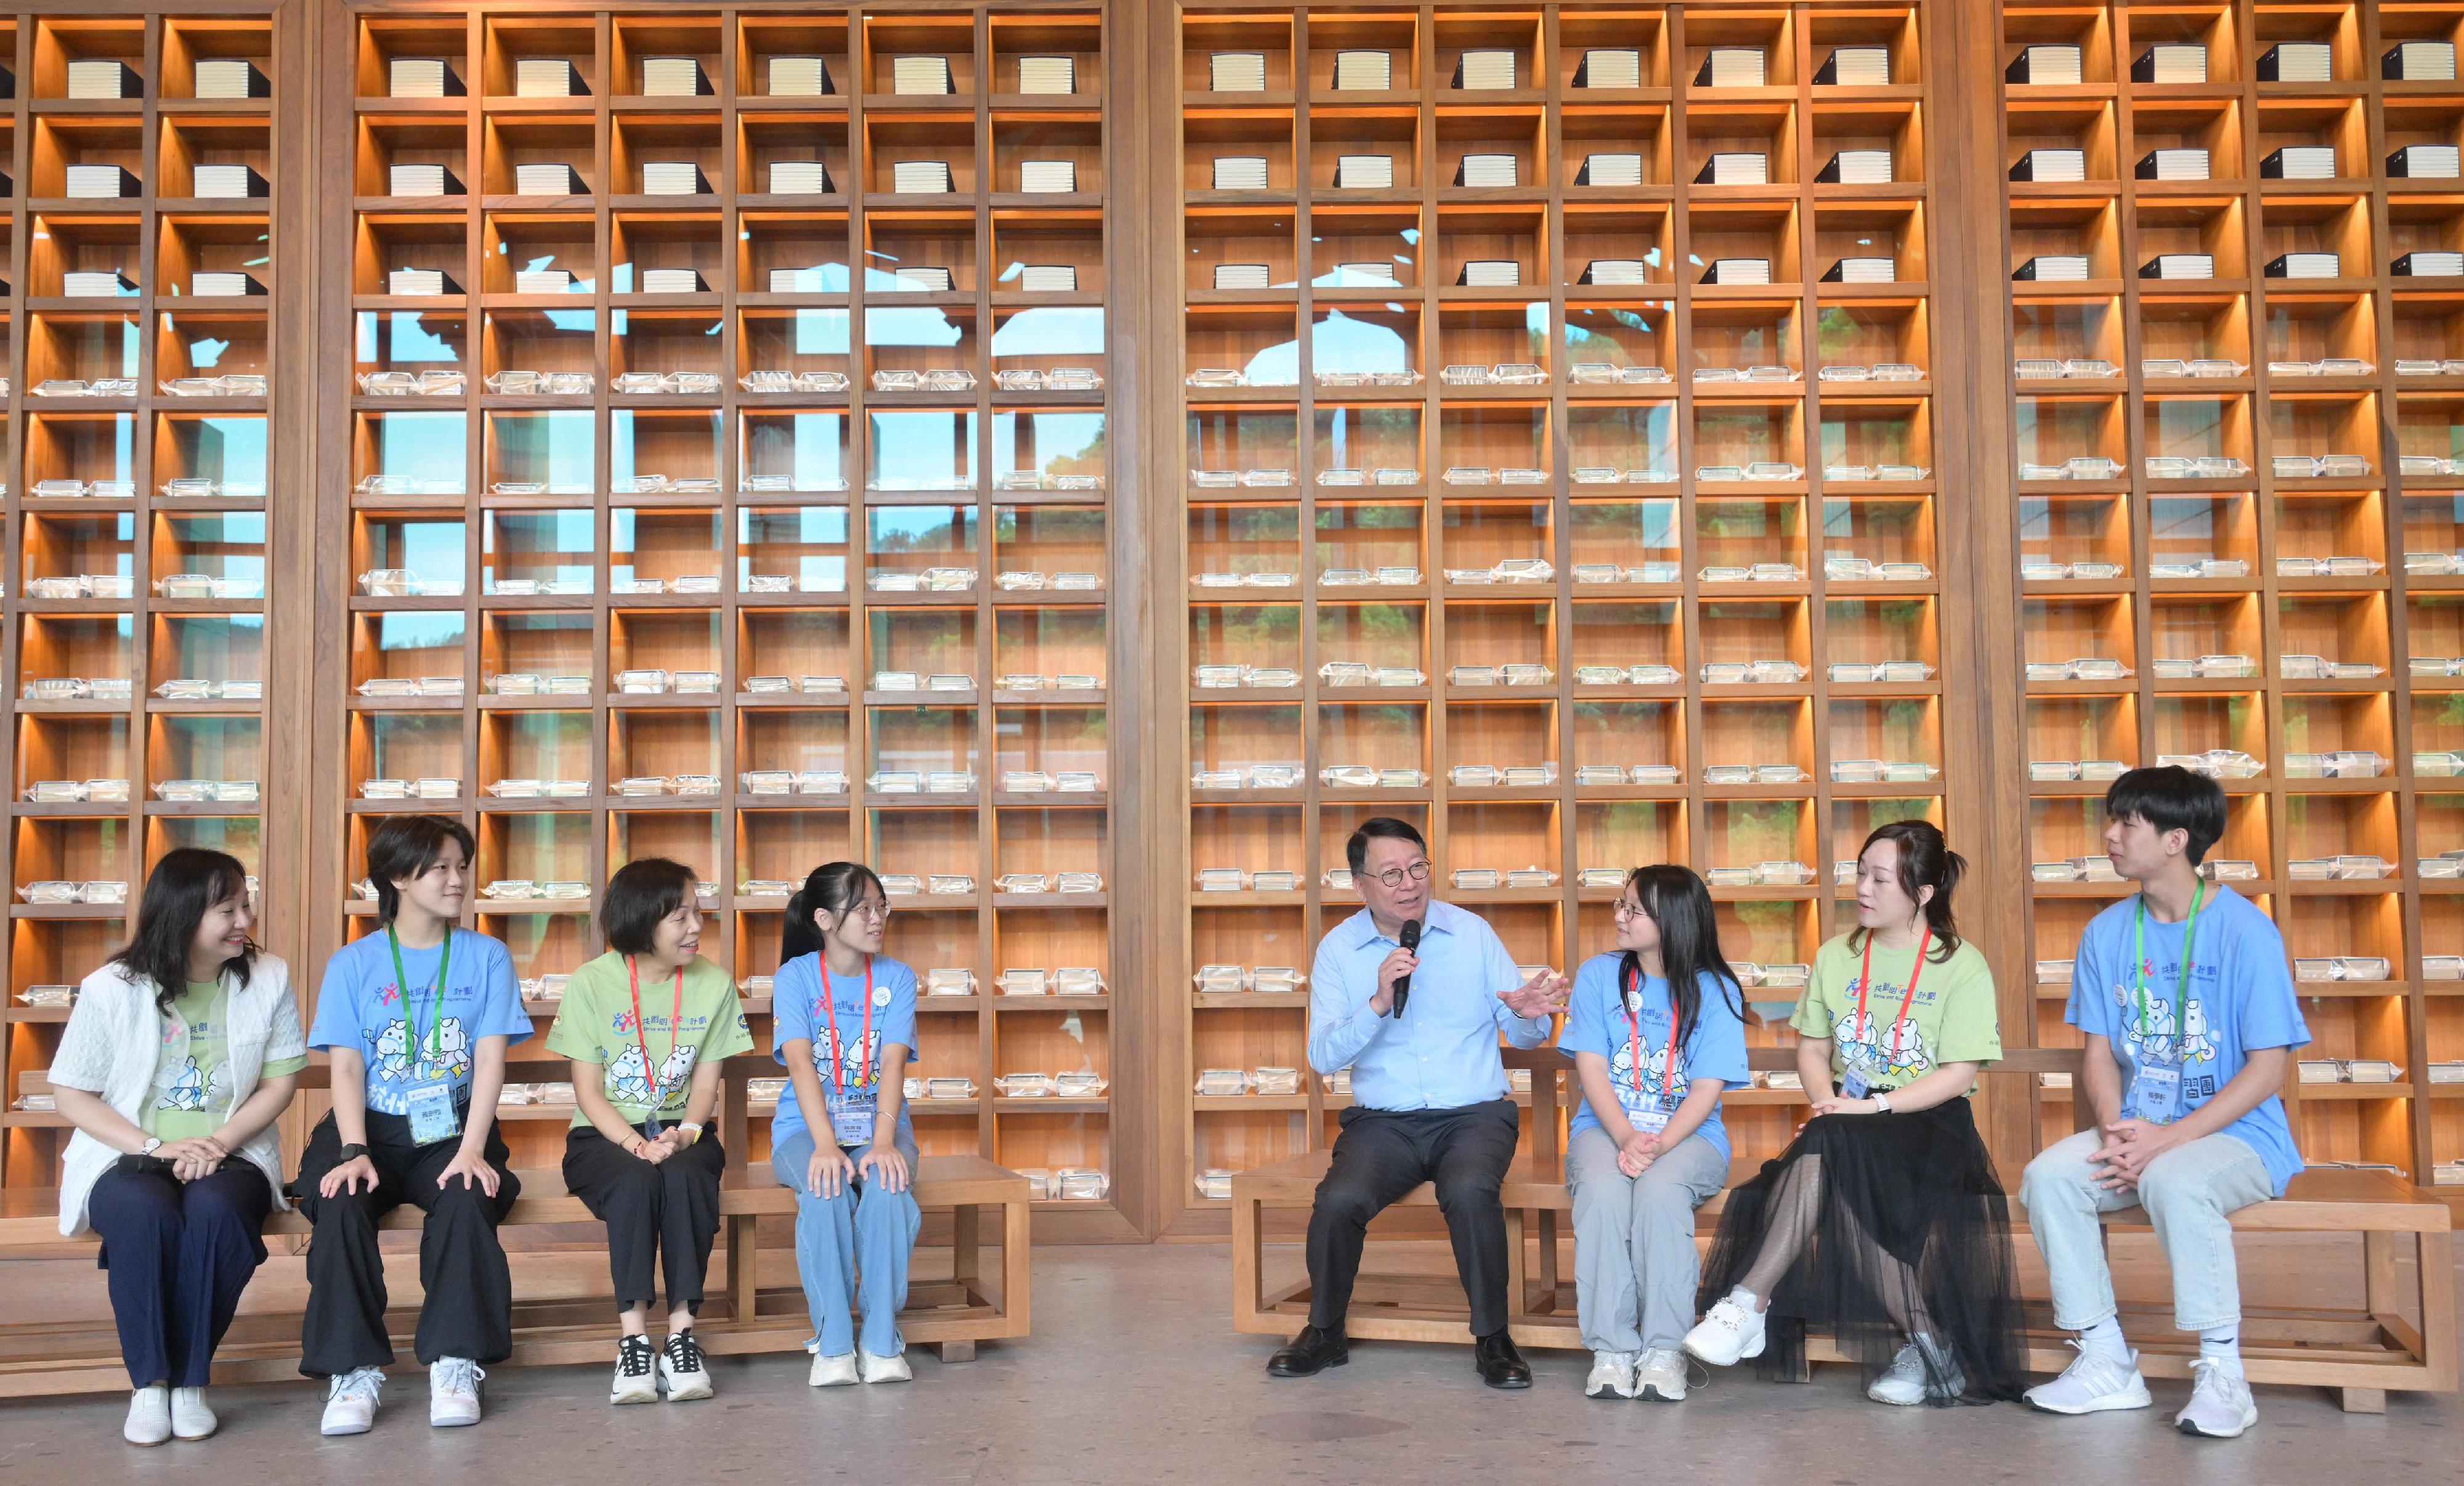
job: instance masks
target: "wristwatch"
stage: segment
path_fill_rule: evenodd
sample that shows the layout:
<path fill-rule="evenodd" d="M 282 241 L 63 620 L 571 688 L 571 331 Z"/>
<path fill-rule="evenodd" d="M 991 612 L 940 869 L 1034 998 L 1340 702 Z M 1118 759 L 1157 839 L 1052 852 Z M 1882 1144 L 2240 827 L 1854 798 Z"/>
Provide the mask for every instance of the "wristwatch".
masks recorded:
<path fill-rule="evenodd" d="M 142 1156 L 151 1156 L 165 1143 L 161 1137 L 148 1135 L 138 1153 Z"/>
<path fill-rule="evenodd" d="M 338 1165 L 368 1155 L 368 1148 L 363 1143 L 346 1143 L 340 1146 L 338 1152 Z"/>
<path fill-rule="evenodd" d="M 1877 1090 L 1871 1095 L 1879 1113 L 1889 1113 L 1893 1112 L 1887 1097 L 1887 1091 Z"/>
<path fill-rule="evenodd" d="M 685 1122 L 675 1126 L 678 1130 L 688 1133 L 690 1137 L 687 1144 L 697 1143 L 703 1135 L 704 1125 L 689 1122 Z"/>

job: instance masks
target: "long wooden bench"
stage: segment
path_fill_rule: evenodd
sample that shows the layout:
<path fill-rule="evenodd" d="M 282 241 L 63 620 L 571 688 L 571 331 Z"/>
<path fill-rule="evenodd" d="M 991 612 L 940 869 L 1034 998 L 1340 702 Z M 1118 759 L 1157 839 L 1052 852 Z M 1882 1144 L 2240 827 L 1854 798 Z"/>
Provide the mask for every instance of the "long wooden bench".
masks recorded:
<path fill-rule="evenodd" d="M 979 1342 L 1028 1334 L 1031 1194 L 1027 1180 L 977 1155 L 922 1156 L 912 1187 L 920 1208 L 951 1211 L 951 1276 L 913 1280 L 898 1324 L 909 1342 L 934 1346 L 944 1363 L 971 1360 Z M 795 1213 L 796 1194 L 777 1182 L 766 1163 L 746 1164 L 744 1080 L 763 1071 L 755 1064 L 730 1059 L 719 1119 L 731 1156 L 721 1193 L 722 1264 L 715 1275 L 694 1330 L 707 1350 L 715 1355 L 801 1351 L 811 1329 L 800 1286 L 761 1286 L 759 1221 Z M 0 1398 L 122 1389 L 128 1386 L 108 1313 L 65 1323 L 0 1323 Z M 605 1362 L 610 1354 L 613 1317 L 602 1260 L 596 1295 L 523 1299 L 517 1276 L 512 1365 Z M 297 1378 L 299 1320 L 297 1311 L 243 1313 L 215 1358 L 218 1384 Z M 56 1192 L 23 1189 L 0 1194 L 0 1266 L 11 1259 L 92 1256 L 99 1239 L 58 1234 Z M 566 1193 L 560 1168 L 518 1170 L 521 1188 L 501 1228 L 597 1223 L 580 1199 Z M 417 1320 L 416 1285 L 394 1284 L 386 1323 L 406 1367 Z M 276 1211 L 264 1224 L 268 1237 L 306 1237 L 312 1229 L 301 1213 Z M 418 1231 L 424 1214 L 406 1203 L 378 1221 L 382 1231 Z M 996 1236 L 1001 1250 L 998 1275 L 983 1269 L 983 1244 Z"/>
<path fill-rule="evenodd" d="M 2303 1173 L 2282 1199 L 2245 1208 L 2232 1216 L 2236 1231 L 2361 1233 L 2365 1301 L 2361 1311 L 2246 1305 L 2243 1352 L 2252 1382 L 2324 1386 L 2351 1411 L 2382 1411 L 2388 1389 L 2446 1392 L 2457 1387 L 2457 1323 L 2451 1213 L 2445 1203 L 2387 1173 L 2326 1168 Z M 1532 1149 L 1516 1160 L 1502 1189 L 1509 1238 L 1509 1332 L 1520 1346 L 1580 1348 L 1573 1285 L 1560 1275 L 1559 1237 L 1572 1207 L 1558 1144 L 1558 1111 L 1572 1091 L 1572 1060 L 1552 1050 L 1507 1052 L 1507 1064 L 1531 1069 Z M 1306 1321 L 1311 1290 L 1307 1279 L 1272 1287 L 1265 1282 L 1266 1209 L 1309 1208 L 1331 1157 L 1320 1151 L 1236 1174 L 1232 1183 L 1233 1311 L 1238 1333 L 1287 1336 Z M 1467 1342 L 1467 1304 L 1450 1266 L 1440 1275 L 1362 1274 L 1345 1324 L 1352 1338 Z M 2188 1378 L 2196 1342 L 2173 1330 L 2170 1300 L 2122 1308 L 2148 1376 Z M 2027 1304 L 2030 1368 L 2058 1372 L 2072 1355 L 2044 1300 Z M 2078 1050 L 2013 1050 L 1987 1077 L 2078 1074 Z M 2409 1249 L 2416 1264 L 2420 1325 L 2406 1319 L 2399 1262 Z M 1756 1047 L 1749 1055 L 1757 1070 L 1793 1070 L 1793 1049 Z M 2104 1216 L 2105 1231 L 2148 1230 L 2145 1209 L 2133 1206 Z M 1698 1232 L 1708 1237 L 1725 1207 L 1725 1192 L 1698 1210 Z M 1825 1338 L 1808 1342 L 1811 1362 L 1846 1360 Z M 1423 1183 L 1399 1206 L 1434 1208 L 1435 1187 Z M 1537 1238 L 1536 1274 L 1526 1251 L 1526 1237 Z M 2013 1226 L 2024 1228 L 2024 1212 L 2013 1199 Z"/>

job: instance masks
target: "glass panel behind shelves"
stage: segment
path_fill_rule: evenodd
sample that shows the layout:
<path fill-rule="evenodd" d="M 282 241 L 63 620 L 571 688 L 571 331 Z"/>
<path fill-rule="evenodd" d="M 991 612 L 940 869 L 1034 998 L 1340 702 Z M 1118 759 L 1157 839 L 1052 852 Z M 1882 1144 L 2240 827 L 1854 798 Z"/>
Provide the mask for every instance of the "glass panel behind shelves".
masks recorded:
<path fill-rule="evenodd" d="M 799 308 L 779 313 L 747 314 L 743 322 L 744 360 L 747 369 L 789 372 L 826 371 L 847 372 L 849 344 L 849 312 L 843 309 Z"/>
<path fill-rule="evenodd" d="M 1358 375 L 1417 372 L 1421 368 L 1414 342 L 1418 322 L 1417 315 L 1397 302 L 1385 305 L 1328 309 L 1318 316 L 1312 328 L 1312 370 L 1316 373 L 1349 373 Z M 1287 352 L 1287 346 L 1274 346 L 1253 358 L 1253 366 Z"/>
<path fill-rule="evenodd" d="M 887 491 L 961 489 L 973 488 L 978 418 L 974 411 L 933 410 L 909 412 L 872 412 L 868 414 L 870 467 L 868 488 Z"/>
<path fill-rule="evenodd" d="M 136 377 L 139 372 L 143 339 L 139 322 L 133 315 L 84 317 L 41 316 L 35 335 L 30 339 L 30 363 L 37 350 L 48 350 L 60 377 L 88 380 L 110 377 Z"/>
<path fill-rule="evenodd" d="M 381 476 L 389 481 L 415 481 L 421 490 L 451 494 L 462 493 L 466 482 L 467 416 L 462 410 L 389 412 L 365 415 L 364 426 L 368 463 L 360 468 L 360 476 Z"/>
<path fill-rule="evenodd" d="M 1047 479 L 1056 477 L 1103 477 L 1106 472 L 1106 441 L 1105 413 L 1095 410 L 997 410 L 993 415 L 994 464 L 998 473 L 1031 472 Z"/>
<path fill-rule="evenodd" d="M 543 588 L 552 583 L 571 591 L 590 592 L 598 556 L 595 513 L 585 508 L 545 511 L 491 510 L 483 521 L 483 568 L 488 590 L 494 592 L 508 580 L 536 581 Z"/>
<path fill-rule="evenodd" d="M 775 509 L 743 508 L 738 511 L 737 588 L 744 591 L 753 576 L 784 576 L 802 592 L 839 591 L 847 588 L 847 512 L 842 507 L 816 506 Z"/>
<path fill-rule="evenodd" d="M 449 370 L 466 367 L 467 322 L 459 316 L 425 315 L 413 312 L 363 312 L 356 317 L 355 356 L 358 370 Z"/>
<path fill-rule="evenodd" d="M 1618 366 L 1653 366 L 1666 368 L 1673 354 L 1673 340 L 1668 318 L 1668 306 L 1661 302 L 1631 306 L 1567 306 L 1564 332 L 1567 365 L 1604 363 Z"/>
<path fill-rule="evenodd" d="M 155 778 L 260 780 L 262 776 L 262 722 L 258 718 L 165 714 L 153 718 L 157 743 Z"/>
<path fill-rule="evenodd" d="M 184 375 L 265 374 L 269 371 L 268 338 L 264 319 L 253 315 L 222 316 L 209 313 L 173 315 L 165 312 L 161 322 L 166 344 L 160 372 L 165 376 Z"/>
<path fill-rule="evenodd" d="M 260 613 L 202 616 L 173 616 L 162 618 L 153 664 L 158 677 L 202 678 L 218 681 L 263 678 L 265 618 Z"/>
<path fill-rule="evenodd" d="M 789 491 L 842 491 L 847 488 L 847 415 L 841 412 L 803 412 L 784 414 L 744 414 L 741 419 L 741 477 L 747 481 L 762 482 L 755 488 L 768 489 L 783 478 Z"/>
<path fill-rule="evenodd" d="M 491 482 L 542 483 L 549 494 L 591 494 L 595 488 L 594 414 L 579 410 L 517 413 L 496 412 L 488 414 L 490 448 L 489 467 Z"/>
<path fill-rule="evenodd" d="M 407 517 L 392 520 L 363 518 L 368 566 L 380 569 L 406 569 L 417 575 L 423 583 L 458 582 L 465 577 L 466 530 L 463 519 L 456 514 L 431 519 Z M 236 514 L 217 520 L 235 521 L 241 518 Z"/>
<path fill-rule="evenodd" d="M 1039 306 L 1005 314 L 999 319 L 990 343 L 995 370 L 1099 366 L 1107 351 L 1105 316 L 1100 306 Z M 868 317 L 879 311 L 868 309 Z"/>

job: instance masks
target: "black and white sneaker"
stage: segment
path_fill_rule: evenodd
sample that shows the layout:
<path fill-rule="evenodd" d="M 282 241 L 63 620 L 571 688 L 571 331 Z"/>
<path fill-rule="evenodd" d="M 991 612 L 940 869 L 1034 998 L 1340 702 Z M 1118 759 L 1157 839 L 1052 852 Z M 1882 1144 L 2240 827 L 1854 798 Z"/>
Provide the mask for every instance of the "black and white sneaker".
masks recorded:
<path fill-rule="evenodd" d="M 659 1361 L 659 1369 L 666 1380 L 669 1403 L 712 1398 L 713 1389 L 706 1366 L 706 1356 L 690 1329 L 670 1334 Z"/>
<path fill-rule="evenodd" d="M 616 1405 L 644 1404 L 657 1401 L 658 1389 L 652 1342 L 647 1335 L 627 1335 L 621 1339 L 619 1360 L 612 1379 L 610 1402 Z"/>

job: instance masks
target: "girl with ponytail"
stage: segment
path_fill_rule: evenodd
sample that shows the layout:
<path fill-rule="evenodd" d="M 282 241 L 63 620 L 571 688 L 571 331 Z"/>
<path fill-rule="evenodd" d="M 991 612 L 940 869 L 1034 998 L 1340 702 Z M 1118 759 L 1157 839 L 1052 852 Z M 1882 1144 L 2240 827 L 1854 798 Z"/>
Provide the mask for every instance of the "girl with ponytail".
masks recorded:
<path fill-rule="evenodd" d="M 912 1378 L 896 1320 L 907 1295 L 909 1259 L 921 1219 L 911 1187 L 918 1155 L 903 1094 L 905 1070 L 915 1042 L 917 978 L 909 966 L 882 953 L 891 908 L 879 876 L 863 864 L 840 860 L 814 869 L 788 903 L 774 987 L 774 1055 L 788 1068 L 789 1086 L 780 1098 L 771 1127 L 773 1171 L 798 1195 L 797 1259 L 815 1329 L 811 1386 L 902 1382 Z"/>
<path fill-rule="evenodd" d="M 1766 1370 L 1785 1374 L 1801 1363 L 1806 1331 L 1820 1330 L 1865 1365 L 1870 1399 L 1894 1406 L 2016 1399 L 2023 1356 L 2007 1202 L 1968 1101 L 1981 1068 L 2001 1055 L 1994 987 L 1983 955 L 1958 936 L 1951 900 L 1967 866 L 1932 823 L 1910 819 L 1876 828 L 1859 854 L 1855 927 L 1822 945 L 1794 1015 L 1798 1072 L 1815 1116 L 1780 1158 L 1731 1195 L 1705 1271 L 1705 1319 L 1685 1337 L 1685 1351 L 1714 1366 L 1761 1356 Z"/>

